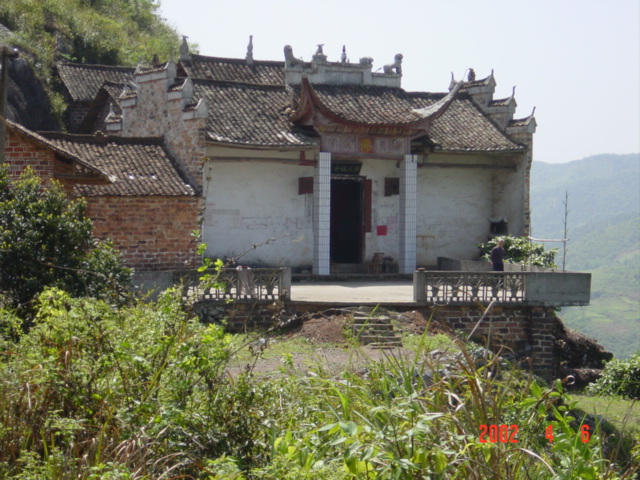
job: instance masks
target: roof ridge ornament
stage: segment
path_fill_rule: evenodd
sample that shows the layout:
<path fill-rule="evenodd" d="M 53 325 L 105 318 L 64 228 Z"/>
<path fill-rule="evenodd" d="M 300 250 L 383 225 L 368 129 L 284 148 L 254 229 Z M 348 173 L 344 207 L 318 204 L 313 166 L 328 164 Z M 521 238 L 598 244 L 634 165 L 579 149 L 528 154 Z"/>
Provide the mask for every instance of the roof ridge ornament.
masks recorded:
<path fill-rule="evenodd" d="M 304 64 L 303 63 L 302 59 L 298 59 L 294 57 L 293 52 L 291 45 L 285 45 L 284 49 L 285 61 L 285 67 L 288 68 L 294 67 L 300 65 Z"/>
<path fill-rule="evenodd" d="M 249 35 L 249 43 L 247 47 L 247 51 L 245 59 L 246 59 L 247 63 L 247 64 L 252 65 L 254 60 L 253 55 L 253 35 Z"/>
<path fill-rule="evenodd" d="M 189 37 L 183 34 L 182 38 L 182 42 L 180 46 L 179 53 L 179 60 L 182 61 L 191 61 L 191 55 L 189 50 L 189 46 L 187 40 Z"/>
<path fill-rule="evenodd" d="M 323 49 L 324 44 L 317 44 L 317 49 L 313 56 L 312 55 L 312 60 L 313 62 L 322 63 L 326 63 L 327 61 L 327 56 L 324 54 Z"/>
<path fill-rule="evenodd" d="M 347 60 L 346 47 L 344 44 L 342 48 L 341 61 L 343 63 L 347 63 Z"/>
<path fill-rule="evenodd" d="M 475 72 L 473 68 L 469 68 L 468 74 L 467 78 L 468 82 L 473 82 L 476 80 L 476 76 Z M 452 74 L 453 76 L 453 73 Z"/>

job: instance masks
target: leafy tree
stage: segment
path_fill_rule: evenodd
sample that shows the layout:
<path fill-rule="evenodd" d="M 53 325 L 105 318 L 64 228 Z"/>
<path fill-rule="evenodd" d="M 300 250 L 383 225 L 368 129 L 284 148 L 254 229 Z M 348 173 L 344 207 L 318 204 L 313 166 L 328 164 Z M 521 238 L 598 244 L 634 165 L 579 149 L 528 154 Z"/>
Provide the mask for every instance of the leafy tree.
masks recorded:
<path fill-rule="evenodd" d="M 505 262 L 510 263 L 523 264 L 542 267 L 555 268 L 556 264 L 554 262 L 557 249 L 554 249 L 546 251 L 543 245 L 531 243 L 527 237 L 520 237 L 505 236 L 494 238 L 485 243 L 477 245 L 481 252 L 481 259 L 489 261 L 491 250 L 496 246 L 500 240 L 504 240 L 504 247 L 506 254 Z"/>
<path fill-rule="evenodd" d="M 120 255 L 110 244 L 98 242 L 92 235 L 92 223 L 85 214 L 86 204 L 84 200 L 71 200 L 60 185 L 43 186 L 41 180 L 31 170 L 12 183 L 5 166 L 0 169 L 0 289 L 14 307 L 24 309 L 46 286 L 54 286 L 62 289 L 74 296 L 91 296 L 104 299 L 114 303 L 122 303 L 127 297 L 131 283 L 131 270 L 122 265 Z"/>

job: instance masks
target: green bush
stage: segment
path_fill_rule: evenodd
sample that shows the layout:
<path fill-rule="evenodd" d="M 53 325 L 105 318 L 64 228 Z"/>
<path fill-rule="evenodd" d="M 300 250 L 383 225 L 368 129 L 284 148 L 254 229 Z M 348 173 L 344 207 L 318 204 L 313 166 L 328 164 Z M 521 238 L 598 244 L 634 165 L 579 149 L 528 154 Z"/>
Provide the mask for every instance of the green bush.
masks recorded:
<path fill-rule="evenodd" d="M 532 243 L 527 237 L 520 237 L 505 236 L 494 238 L 485 243 L 477 245 L 481 252 L 481 260 L 490 261 L 490 252 L 496 246 L 500 240 L 504 240 L 504 247 L 506 255 L 504 259 L 506 263 L 511 263 L 528 265 L 551 268 L 556 268 L 555 257 L 557 249 L 546 250 L 543 245 Z"/>
<path fill-rule="evenodd" d="M 609 395 L 619 395 L 626 398 L 640 400 L 640 351 L 627 360 L 622 360 L 614 359 L 607 363 L 599 379 L 588 387 L 589 393 L 602 396 Z"/>
<path fill-rule="evenodd" d="M 47 287 L 59 287 L 74 296 L 92 296 L 119 305 L 127 300 L 131 285 L 131 270 L 123 265 L 119 252 L 109 244 L 98 242 L 92 235 L 92 222 L 86 215 L 86 203 L 82 200 L 72 200 L 58 183 L 46 187 L 30 169 L 14 182 L 10 180 L 6 166 L 1 166 L 0 171 L 0 289 L 15 308 L 28 313 L 35 297 Z"/>

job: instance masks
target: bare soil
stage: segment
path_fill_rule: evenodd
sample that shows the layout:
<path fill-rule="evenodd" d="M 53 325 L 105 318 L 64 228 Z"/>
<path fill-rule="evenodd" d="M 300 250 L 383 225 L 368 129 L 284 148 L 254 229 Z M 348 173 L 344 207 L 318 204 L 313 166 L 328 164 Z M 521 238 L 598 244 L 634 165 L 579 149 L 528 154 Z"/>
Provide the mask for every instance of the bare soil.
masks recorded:
<path fill-rule="evenodd" d="M 303 374 L 312 370 L 320 370 L 336 375 L 347 369 L 356 371 L 363 368 L 367 363 L 391 356 L 409 355 L 410 351 L 405 348 L 395 348 L 381 349 L 357 344 L 357 340 L 348 335 L 348 326 L 352 319 L 349 314 L 339 315 L 319 316 L 307 319 L 298 327 L 278 336 L 267 339 L 267 346 L 252 367 L 253 374 L 260 375 L 282 374 L 283 369 L 290 370 Z M 400 314 L 391 314 L 396 322 L 396 327 L 399 333 L 405 332 L 415 334 L 422 334 L 427 326 L 426 320 L 420 312 L 407 312 Z M 278 343 L 297 339 L 303 341 L 301 351 L 288 350 L 291 362 L 289 366 L 285 365 L 282 353 L 272 353 Z M 246 370 L 248 361 L 233 361 L 228 370 L 230 375 L 235 376 Z M 292 341 L 292 346 L 297 344 Z"/>

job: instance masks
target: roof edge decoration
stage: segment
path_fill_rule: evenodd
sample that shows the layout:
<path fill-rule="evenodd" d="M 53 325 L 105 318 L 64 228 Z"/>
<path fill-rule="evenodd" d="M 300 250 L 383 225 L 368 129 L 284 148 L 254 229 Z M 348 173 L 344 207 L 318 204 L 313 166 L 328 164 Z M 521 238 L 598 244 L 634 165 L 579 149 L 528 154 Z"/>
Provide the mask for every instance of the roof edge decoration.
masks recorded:
<path fill-rule="evenodd" d="M 457 81 L 446 96 L 436 103 L 431 106 L 413 110 L 416 113 L 424 119 L 429 119 L 434 120 L 441 116 L 444 111 L 448 108 L 455 99 L 463 86 L 464 86 L 465 81 Z"/>

